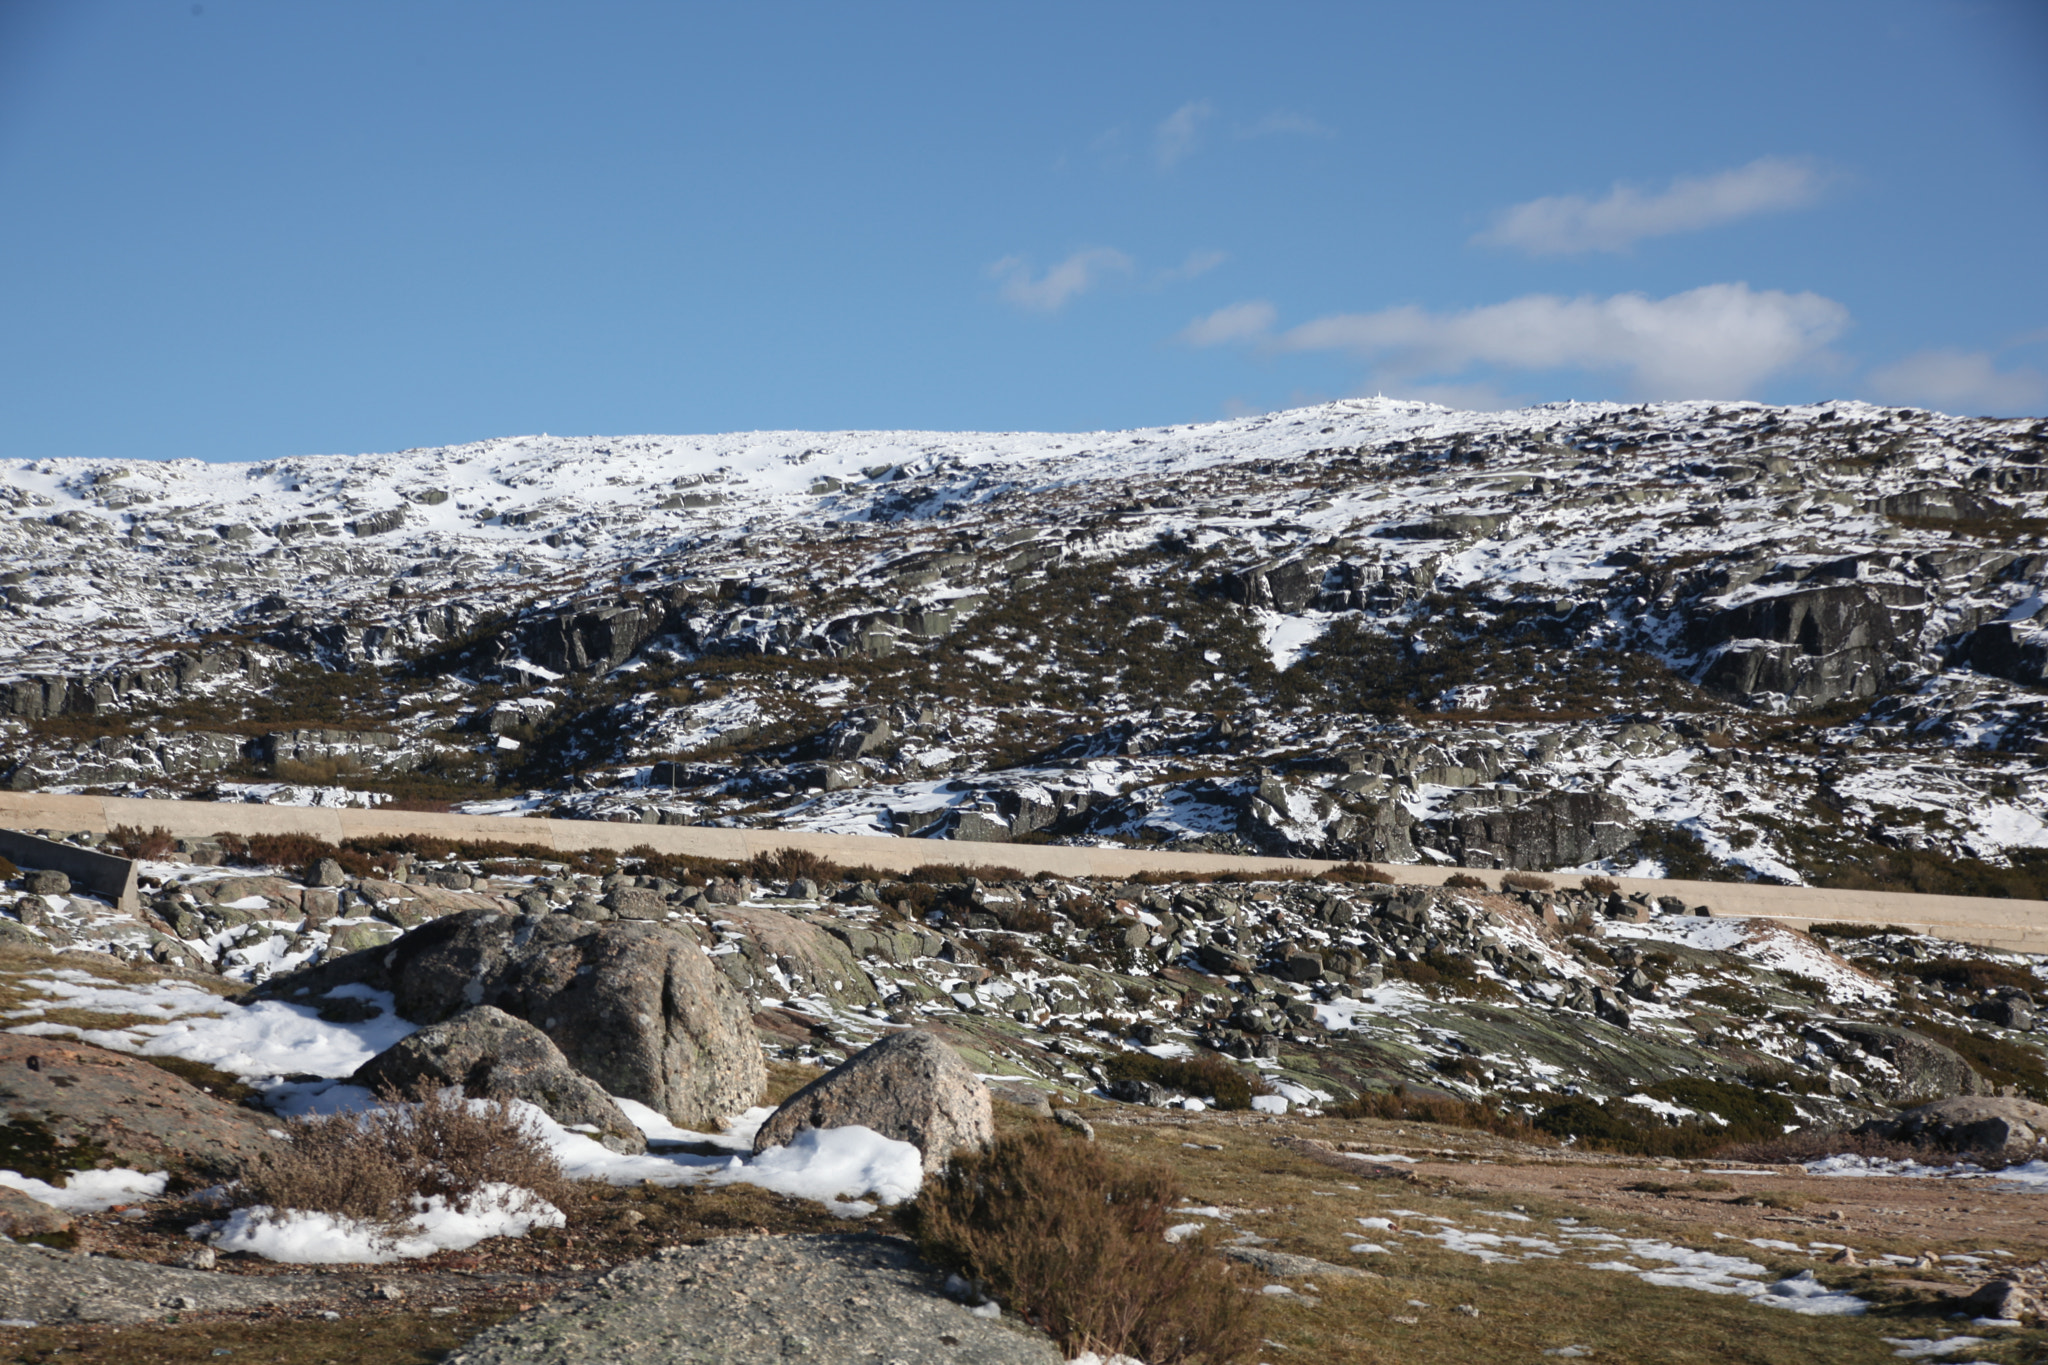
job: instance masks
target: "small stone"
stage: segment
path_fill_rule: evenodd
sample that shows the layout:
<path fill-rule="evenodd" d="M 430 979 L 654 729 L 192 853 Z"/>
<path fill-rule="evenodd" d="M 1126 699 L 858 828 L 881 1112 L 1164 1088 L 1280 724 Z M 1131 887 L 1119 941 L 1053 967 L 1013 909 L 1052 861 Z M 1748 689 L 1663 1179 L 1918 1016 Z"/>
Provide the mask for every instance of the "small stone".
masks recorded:
<path fill-rule="evenodd" d="M 1055 1122 L 1078 1133 L 1087 1141 L 1095 1141 L 1095 1131 L 1090 1123 L 1078 1112 L 1069 1108 L 1056 1108 L 1051 1112 Z"/>

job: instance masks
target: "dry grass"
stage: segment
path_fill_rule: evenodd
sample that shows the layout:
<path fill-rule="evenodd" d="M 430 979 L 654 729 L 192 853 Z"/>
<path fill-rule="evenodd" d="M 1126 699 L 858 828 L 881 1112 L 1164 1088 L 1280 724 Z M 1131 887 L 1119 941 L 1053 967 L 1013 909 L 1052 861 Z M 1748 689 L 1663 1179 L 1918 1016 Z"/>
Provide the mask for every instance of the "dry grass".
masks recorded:
<path fill-rule="evenodd" d="M 962 1158 L 917 1201 L 919 1243 L 928 1259 L 966 1274 L 1011 1311 L 1051 1333 L 1068 1350 L 1134 1355 L 1154 1365 L 1218 1365 L 1247 1359 L 1256 1339 L 1252 1302 L 1203 1239 L 1171 1245 L 1164 1237 L 1179 1190 L 1174 1174 L 1163 1166 L 1123 1162 L 1059 1130 L 1041 1128 L 1005 1137 L 988 1154 Z"/>
<path fill-rule="evenodd" d="M 415 1199 L 442 1197 L 453 1207 L 464 1208 L 486 1184 L 504 1183 L 528 1190 L 560 1208 L 574 1203 L 577 1188 L 531 1126 L 502 1101 L 466 1101 L 450 1092 L 427 1091 L 411 1103 L 387 1091 L 378 1107 L 363 1113 L 306 1117 L 288 1123 L 289 1143 L 245 1171 L 239 1197 L 246 1204 L 325 1213 L 372 1223 L 395 1224 L 413 1213 Z"/>
<path fill-rule="evenodd" d="M 1547 1220 L 1567 1216 L 1633 1236 L 1663 1237 L 1686 1246 L 1719 1247 L 1708 1230 L 1658 1216 L 1654 1206 L 1625 1214 L 1534 1194 L 1504 1196 L 1433 1174 L 1418 1177 L 1387 1164 L 1337 1168 L 1275 1145 L 1282 1134 L 1343 1138 L 1373 1152 L 1436 1146 L 1465 1137 L 1407 1119 L 1404 1135 L 1390 1124 L 1227 1120 L 1208 1116 L 1139 1125 L 1114 1123 L 1113 1110 L 1089 1107 L 1101 1143 L 1128 1160 L 1172 1162 L 1190 1202 L 1224 1207 L 1232 1227 L 1272 1239 L 1272 1248 L 1371 1271 L 1377 1278 L 1354 1280 L 1312 1276 L 1284 1281 L 1304 1298 L 1265 1298 L 1258 1308 L 1259 1360 L 1321 1365 L 1527 1365 L 1564 1346 L 1587 1347 L 1586 1359 L 1646 1365 L 1853 1365 L 1896 1360 L 1884 1336 L 1931 1337 L 1948 1330 L 1945 1303 L 1903 1292 L 1859 1319 L 1810 1317 L 1757 1306 L 1739 1298 L 1652 1285 L 1632 1276 L 1551 1259 L 1489 1264 L 1405 1234 L 1365 1233 L 1366 1238 L 1398 1248 L 1388 1255 L 1354 1253 L 1360 1216 L 1394 1216 L 1405 1228 L 1431 1232 L 1427 1217 L 1449 1218 L 1466 1228 L 1543 1235 Z M 1876 1301 L 1887 1296 L 1894 1272 L 1827 1265 L 1824 1258 L 1740 1247 L 1774 1276 L 1814 1269 L 1824 1281 Z M 1973 1349 L 1973 1360 L 2037 1363 L 2045 1334 L 2029 1330 Z M 1867 1252 L 1926 1249 L 1864 1234 L 1849 1238 Z M 1485 1210 L 1509 1210 L 1536 1219 L 1536 1229 L 1486 1219 Z M 1756 1210 L 1731 1208 L 1731 1232 L 1755 1224 Z M 1704 1178 L 1687 1188 L 1695 1198 L 1727 1199 Z M 1473 1136 L 1475 1155 L 1505 1156 L 1498 1144 Z"/>

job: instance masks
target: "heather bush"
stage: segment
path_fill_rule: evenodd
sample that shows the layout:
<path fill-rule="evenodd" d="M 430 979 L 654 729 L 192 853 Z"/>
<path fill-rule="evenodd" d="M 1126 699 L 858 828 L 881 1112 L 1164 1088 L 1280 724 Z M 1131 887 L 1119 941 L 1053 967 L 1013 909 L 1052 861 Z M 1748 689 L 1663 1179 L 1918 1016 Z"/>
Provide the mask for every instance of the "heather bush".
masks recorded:
<path fill-rule="evenodd" d="M 1319 874 L 1318 880 L 1342 884 L 1364 885 L 1369 884 L 1390 885 L 1396 883 L 1396 877 L 1373 864 L 1343 863 L 1332 867 Z"/>
<path fill-rule="evenodd" d="M 453 1091 L 425 1091 L 413 1102 L 403 1102 L 395 1092 L 384 1092 L 377 1107 L 363 1113 L 314 1116 L 291 1120 L 286 1126 L 288 1140 L 250 1165 L 242 1176 L 241 1203 L 316 1212 L 378 1224 L 398 1224 L 413 1214 L 415 1198 L 443 1197 L 452 1208 L 464 1209 L 487 1184 L 502 1183 L 528 1190 L 560 1208 L 573 1201 L 575 1186 L 529 1120 L 501 1101 L 468 1101 Z"/>
<path fill-rule="evenodd" d="M 1213 1052 L 1202 1052 L 1188 1058 L 1160 1058 L 1144 1052 L 1120 1052 L 1103 1059 L 1102 1068 L 1109 1081 L 1144 1080 L 1196 1097 L 1211 1098 L 1221 1110 L 1248 1110 L 1253 1096 L 1272 1093 L 1263 1078 L 1235 1066 Z"/>
<path fill-rule="evenodd" d="M 1548 891 L 1554 888 L 1552 880 L 1539 874 L 1523 871 L 1508 871 L 1501 876 L 1500 884 L 1503 891 Z"/>
<path fill-rule="evenodd" d="M 131 859 L 163 860 L 174 850 L 175 842 L 168 830 L 160 826 L 145 831 L 136 827 L 116 825 L 109 830 L 106 842 L 108 846 Z"/>
<path fill-rule="evenodd" d="M 1484 891 L 1489 889 L 1488 884 L 1482 879 L 1465 871 L 1450 875 L 1443 884 L 1447 889 L 1458 889 Z"/>
<path fill-rule="evenodd" d="M 1171 1206 L 1182 1195 L 1174 1175 L 1163 1167 L 1130 1164 L 1055 1129 L 1038 1128 L 1003 1138 L 987 1153 L 961 1156 L 919 1196 L 914 1214 L 920 1246 L 927 1260 L 967 1277 L 1014 1314 L 1050 1333 L 1070 1355 L 1086 1350 L 1133 1356 L 1154 1365 L 1216 1365 L 1248 1359 L 1259 1338 L 1253 1323 L 1254 1303 L 1205 1235 L 1176 1244 L 1165 1241 Z"/>
<path fill-rule="evenodd" d="M 1325 1109 L 1326 1116 L 1337 1118 L 1421 1122 L 1483 1131 L 1520 1141 L 1550 1144 L 1552 1138 L 1534 1127 L 1526 1117 L 1484 1103 L 1431 1094 L 1412 1094 L 1402 1085 L 1389 1092 L 1366 1092 Z"/>

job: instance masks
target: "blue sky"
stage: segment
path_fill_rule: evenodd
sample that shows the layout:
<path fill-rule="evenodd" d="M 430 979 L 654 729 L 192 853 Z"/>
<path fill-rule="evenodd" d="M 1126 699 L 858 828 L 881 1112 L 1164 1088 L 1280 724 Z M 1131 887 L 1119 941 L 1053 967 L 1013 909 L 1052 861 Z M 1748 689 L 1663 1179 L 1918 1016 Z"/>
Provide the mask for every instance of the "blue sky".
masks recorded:
<path fill-rule="evenodd" d="M 1192 421 L 1379 391 L 1483 408 L 1562 398 L 1861 398 L 1974 413 L 2048 412 L 2048 4 L 1855 3 L 892 4 L 471 3 L 467 0 L 0 0 L 0 457 L 256 458 L 432 445 L 515 433 L 680 432 L 774 428 L 1085 429 Z"/>

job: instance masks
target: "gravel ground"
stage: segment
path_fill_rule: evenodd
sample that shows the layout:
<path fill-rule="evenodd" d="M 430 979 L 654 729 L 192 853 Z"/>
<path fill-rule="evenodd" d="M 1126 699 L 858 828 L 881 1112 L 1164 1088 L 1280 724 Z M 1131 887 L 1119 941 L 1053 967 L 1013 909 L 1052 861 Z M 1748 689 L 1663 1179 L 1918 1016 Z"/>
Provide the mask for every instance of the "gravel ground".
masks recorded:
<path fill-rule="evenodd" d="M 776 1365 L 805 1360 L 848 1365 L 1058 1365 L 1061 1356 L 1044 1336 L 975 1313 L 945 1297 L 908 1243 L 895 1238 L 858 1236 L 727 1237 L 698 1247 L 679 1247 L 618 1268 L 589 1290 L 572 1292 L 481 1335 L 449 1360 L 449 1365 L 604 1365 Z"/>
<path fill-rule="evenodd" d="M 0 1242 L 0 1318 L 12 1324 L 57 1325 L 67 1323 L 135 1324 L 176 1312 L 210 1312 L 243 1309 L 298 1299 L 313 1291 L 282 1277 L 243 1277 L 174 1268 L 142 1262 L 71 1253 L 35 1245 Z"/>

